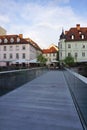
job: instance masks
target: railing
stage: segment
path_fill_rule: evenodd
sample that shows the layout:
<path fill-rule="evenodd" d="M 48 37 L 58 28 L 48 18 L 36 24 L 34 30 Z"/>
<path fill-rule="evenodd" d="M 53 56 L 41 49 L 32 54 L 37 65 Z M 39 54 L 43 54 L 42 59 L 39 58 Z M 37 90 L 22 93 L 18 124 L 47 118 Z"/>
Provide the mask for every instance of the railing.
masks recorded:
<path fill-rule="evenodd" d="M 72 98 L 78 113 L 80 119 L 84 130 L 87 130 L 87 78 L 84 77 L 78 74 L 67 69 L 68 70 L 65 70 L 63 71 L 67 82 L 69 87 L 70 93 L 71 91 Z"/>
<path fill-rule="evenodd" d="M 12 90 L 17 88 L 18 87 L 26 83 L 27 82 L 28 82 L 44 73 L 48 70 L 45 68 L 40 67 L 40 68 L 25 69 L 20 70 L 16 70 L 10 71 L 0 72 L 0 96 Z"/>

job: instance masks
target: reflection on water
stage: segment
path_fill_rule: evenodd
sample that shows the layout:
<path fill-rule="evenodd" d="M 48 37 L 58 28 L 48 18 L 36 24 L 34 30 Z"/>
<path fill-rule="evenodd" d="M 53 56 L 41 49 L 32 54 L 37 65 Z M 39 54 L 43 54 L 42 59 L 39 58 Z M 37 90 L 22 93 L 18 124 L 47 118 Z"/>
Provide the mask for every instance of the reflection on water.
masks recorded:
<path fill-rule="evenodd" d="M 45 68 L 36 68 L 38 69 L 33 68 L 35 69 L 30 69 L 15 71 L 3 73 L 0 73 L 0 96 L 18 87 L 26 83 L 27 82 L 28 82 L 39 76 L 47 71 L 47 69 Z"/>
<path fill-rule="evenodd" d="M 77 109 L 83 124 L 83 126 L 85 126 L 87 130 L 87 84 L 79 79 L 79 78 L 76 77 L 71 73 L 67 71 L 64 71 L 64 74 L 66 79 L 69 86 L 70 91 L 76 107 L 77 107 Z"/>

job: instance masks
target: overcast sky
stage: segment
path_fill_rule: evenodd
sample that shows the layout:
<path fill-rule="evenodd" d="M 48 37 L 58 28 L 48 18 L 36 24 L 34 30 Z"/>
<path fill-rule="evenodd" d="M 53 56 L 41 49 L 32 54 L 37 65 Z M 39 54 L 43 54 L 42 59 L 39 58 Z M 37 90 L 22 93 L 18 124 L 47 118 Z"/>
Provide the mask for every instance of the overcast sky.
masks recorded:
<path fill-rule="evenodd" d="M 28 37 L 35 41 L 42 49 L 45 48 L 46 48 L 51 44 L 53 44 L 58 45 L 59 37 L 60 33 L 61 35 L 62 27 L 64 30 L 68 30 L 70 27 L 74 27 L 77 25 L 75 24 L 80 24 L 82 26 L 86 26 L 87 28 L 87 0 L 0 0 L 0 26 L 4 27 L 7 30 L 7 34 L 19 34 L 21 33 L 25 36 L 23 37 Z"/>

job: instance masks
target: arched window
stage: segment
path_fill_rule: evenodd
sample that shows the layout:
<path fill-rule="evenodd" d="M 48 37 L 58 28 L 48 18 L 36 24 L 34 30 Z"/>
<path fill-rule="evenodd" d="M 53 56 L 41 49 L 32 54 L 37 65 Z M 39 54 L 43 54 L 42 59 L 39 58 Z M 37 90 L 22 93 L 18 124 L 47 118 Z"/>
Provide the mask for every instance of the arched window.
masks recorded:
<path fill-rule="evenodd" d="M 18 42 L 20 42 L 20 38 L 18 36 L 17 41 Z"/>
<path fill-rule="evenodd" d="M 8 41 L 6 37 L 4 40 L 4 43 L 7 43 Z"/>
<path fill-rule="evenodd" d="M 14 42 L 14 38 L 11 38 L 10 41 L 12 44 Z"/>
<path fill-rule="evenodd" d="M 74 35 L 73 36 L 72 34 L 71 39 L 74 39 Z"/>
<path fill-rule="evenodd" d="M 0 44 L 2 41 L 2 39 L 0 39 Z"/>
<path fill-rule="evenodd" d="M 81 35 L 81 38 L 84 39 L 84 35 Z"/>

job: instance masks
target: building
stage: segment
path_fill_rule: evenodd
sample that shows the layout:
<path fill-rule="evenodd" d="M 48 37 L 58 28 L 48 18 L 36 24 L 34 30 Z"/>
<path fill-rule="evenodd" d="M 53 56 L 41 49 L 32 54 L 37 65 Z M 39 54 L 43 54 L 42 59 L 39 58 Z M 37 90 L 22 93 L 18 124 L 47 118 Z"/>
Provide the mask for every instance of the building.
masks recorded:
<path fill-rule="evenodd" d="M 31 45 L 35 48 L 36 52 L 36 56 L 40 55 L 41 53 L 42 55 L 42 50 L 38 45 L 38 44 L 31 39 L 29 38 L 25 38 L 30 44 L 31 42 Z M 33 56 L 33 53 L 32 54 Z M 32 59 L 31 58 L 31 60 L 32 60 Z"/>
<path fill-rule="evenodd" d="M 47 65 L 55 63 L 59 62 L 58 61 L 57 57 L 58 59 L 58 47 L 55 45 L 53 44 L 51 45 L 46 49 L 43 49 L 42 52 L 43 52 L 43 56 L 47 59 Z"/>
<path fill-rule="evenodd" d="M 5 66 L 13 64 L 26 64 L 30 63 L 30 61 L 37 58 L 38 50 L 41 52 L 41 51 L 38 45 L 36 44 L 35 45 L 34 41 L 31 43 L 31 42 L 25 39 L 22 34 L 18 34 L 20 35 L 1 35 L 0 38 L 0 66 Z M 32 44 L 32 43 L 34 43 L 34 45 Z M 35 46 L 36 45 L 37 45 L 37 47 Z"/>
<path fill-rule="evenodd" d="M 67 31 L 64 32 L 62 29 L 62 34 L 60 35 L 59 44 L 59 57 L 60 61 L 63 61 L 67 56 L 71 56 L 74 57 L 74 61 L 77 62 L 87 62 L 87 27 L 80 27 L 80 24 L 77 24 L 76 27 L 71 28 Z"/>
<path fill-rule="evenodd" d="M 0 35 L 6 35 L 6 30 L 0 26 Z"/>

